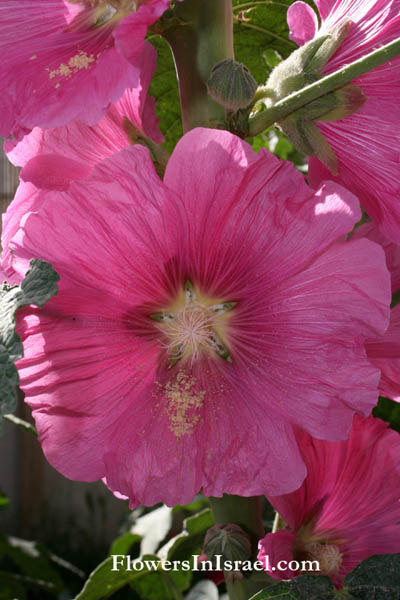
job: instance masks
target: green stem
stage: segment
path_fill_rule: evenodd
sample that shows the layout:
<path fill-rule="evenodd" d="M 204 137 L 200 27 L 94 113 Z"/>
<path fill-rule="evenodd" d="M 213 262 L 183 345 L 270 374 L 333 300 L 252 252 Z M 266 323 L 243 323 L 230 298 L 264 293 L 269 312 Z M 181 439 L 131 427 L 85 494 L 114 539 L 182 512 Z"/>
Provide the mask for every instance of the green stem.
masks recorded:
<path fill-rule="evenodd" d="M 264 529 L 261 514 L 261 501 L 259 497 L 244 497 L 224 494 L 222 498 L 209 497 L 209 501 L 214 515 L 215 524 L 224 524 L 235 523 L 244 529 L 251 536 L 252 542 L 253 550 L 257 550 L 257 544 L 259 539 L 264 536 Z"/>
<path fill-rule="evenodd" d="M 273 106 L 249 119 L 249 128 L 248 135 L 253 136 L 257 135 L 275 123 L 280 121 L 289 115 L 310 102 L 338 88 L 371 70 L 400 55 L 400 38 L 395 40 L 333 73 L 328 75 L 317 81 L 293 93 L 279 101 Z M 260 91 L 256 97 L 260 98 Z"/>
<path fill-rule="evenodd" d="M 257 553 L 257 546 L 258 542 L 264 535 L 264 528 L 261 513 L 261 499 L 258 497 L 243 497 L 232 495 L 225 495 L 221 498 L 210 497 L 209 500 L 214 516 L 215 524 L 223 524 L 234 523 L 242 527 L 250 536 L 252 544 L 252 560 L 255 560 Z M 241 579 L 235 580 L 229 579 L 227 582 L 227 589 L 230 600 L 247 600 L 255 591 L 250 591 L 251 583 L 246 579 Z"/>
<path fill-rule="evenodd" d="M 217 126 L 223 123 L 225 119 L 225 113 L 223 107 L 216 103 L 208 96 L 206 84 L 214 65 L 224 59 L 233 57 L 233 16 L 231 0 L 185 0 L 185 2 L 177 3 L 174 12 L 174 23 L 161 33 L 167 40 L 173 53 L 179 83 L 183 128 L 185 132 L 197 126 Z"/>

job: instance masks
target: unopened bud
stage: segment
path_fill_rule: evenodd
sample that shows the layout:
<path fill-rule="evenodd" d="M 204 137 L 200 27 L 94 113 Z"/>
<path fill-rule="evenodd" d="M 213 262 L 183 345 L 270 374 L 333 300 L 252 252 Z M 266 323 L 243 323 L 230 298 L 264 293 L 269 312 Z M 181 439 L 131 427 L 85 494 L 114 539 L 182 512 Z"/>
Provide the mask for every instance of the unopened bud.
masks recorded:
<path fill-rule="evenodd" d="M 213 557 L 218 556 L 222 557 L 222 561 L 243 561 L 248 560 L 251 556 L 251 542 L 249 537 L 245 531 L 239 526 L 235 524 L 227 524 L 225 525 L 215 525 L 207 531 L 204 544 L 204 552 L 209 560 L 213 561 Z"/>
<path fill-rule="evenodd" d="M 321 121 L 333 121 L 343 119 L 358 111 L 365 101 L 366 97 L 361 89 L 352 82 L 334 91 L 326 94 L 310 102 L 279 122 L 280 126 L 298 150 L 304 154 L 317 157 L 333 174 L 337 174 L 338 162 L 333 150 L 314 122 Z M 319 35 L 295 51 L 272 71 L 265 86 L 260 89 L 258 94 L 259 102 L 263 102 L 268 109 L 281 100 L 293 93 L 322 78 L 321 70 L 343 42 L 347 36 L 352 25 L 351 20 L 345 20 L 331 28 L 325 35 Z"/>
<path fill-rule="evenodd" d="M 255 95 L 257 88 L 257 83 L 247 68 L 243 65 L 230 58 L 217 63 L 213 68 L 209 79 L 207 83 L 208 92 L 211 97 L 229 111 L 235 111 L 246 108 L 250 105 Z"/>

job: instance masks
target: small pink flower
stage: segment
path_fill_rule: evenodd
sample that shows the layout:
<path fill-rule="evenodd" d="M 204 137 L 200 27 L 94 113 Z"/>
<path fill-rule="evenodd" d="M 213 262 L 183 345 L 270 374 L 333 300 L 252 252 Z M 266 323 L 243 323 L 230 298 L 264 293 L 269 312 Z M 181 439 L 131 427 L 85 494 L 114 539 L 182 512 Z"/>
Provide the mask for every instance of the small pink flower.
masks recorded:
<path fill-rule="evenodd" d="M 155 56 L 155 50 L 144 40 L 148 26 L 154 23 L 169 6 L 169 0 L 81 0 L 2 0 L 0 7 L 0 27 L 2 34 L 0 45 L 4 58 L 0 67 L 1 86 L 0 103 L 0 134 L 6 137 L 12 134 L 18 138 L 37 126 L 47 129 L 65 124 L 77 119 L 92 126 L 100 119 L 111 102 L 116 102 L 127 88 L 137 88 L 140 84 L 141 69 L 148 67 L 148 61 L 143 65 L 142 54 L 144 47 Z"/>
<path fill-rule="evenodd" d="M 398 243 L 400 239 L 400 204 L 398 200 L 400 189 L 400 152 L 399 148 L 400 126 L 397 99 L 400 93 L 400 58 L 398 57 L 355 80 L 368 99 L 355 114 L 339 121 L 317 123 L 319 127 L 337 156 L 339 163 L 339 171 L 337 179 L 313 156 L 309 161 L 310 184 L 317 187 L 322 180 L 333 179 L 343 184 L 357 195 L 369 215 L 379 226 L 387 238 Z M 288 9 L 288 21 L 291 38 L 300 45 L 318 35 L 326 34 L 337 24 L 348 20 L 352 22 L 349 34 L 325 67 L 324 73 L 333 72 L 400 36 L 400 0 L 315 0 L 322 22 L 319 31 L 317 18 L 311 7 L 303 2 L 296 2 Z"/>
<path fill-rule="evenodd" d="M 307 468 L 307 476 L 300 488 L 290 494 L 268 498 L 290 528 L 267 534 L 259 543 L 259 561 L 269 556 L 270 576 L 281 579 L 291 579 L 301 573 L 279 570 L 276 566 L 280 560 L 319 561 L 320 575 L 328 575 L 337 587 L 341 587 L 344 577 L 360 562 L 372 555 L 400 552 L 400 438 L 398 433 L 389 429 L 387 424 L 371 416 L 365 419 L 355 415 L 349 441 L 329 442 L 313 438 L 301 430 L 297 430 L 296 436 Z"/>
<path fill-rule="evenodd" d="M 61 277 L 58 294 L 42 309 L 29 307 L 19 311 L 18 328 L 24 343 L 24 357 L 18 364 L 22 387 L 33 412 L 43 448 L 50 463 L 68 477 L 88 481 L 105 478 L 110 488 L 130 498 L 131 504 L 188 503 L 201 488 L 206 495 L 236 494 L 285 493 L 299 487 L 306 473 L 293 432 L 295 424 L 324 439 L 342 440 L 347 438 L 355 410 L 367 416 L 376 402 L 379 373 L 366 358 L 364 340 L 382 335 L 387 325 L 390 299 L 390 282 L 381 247 L 366 239 L 346 241 L 345 235 L 360 218 L 359 204 L 351 193 L 330 181 L 314 193 L 294 167 L 263 151 L 255 154 L 247 143 L 225 131 L 194 129 L 182 138 L 170 158 L 163 183 L 156 175 L 147 150 L 139 146 L 128 147 L 98 164 L 86 178 L 72 182 L 66 191 L 54 191 L 32 212 L 24 216 L 10 244 L 9 266 L 23 276 L 30 258 L 38 256 L 51 262 Z"/>

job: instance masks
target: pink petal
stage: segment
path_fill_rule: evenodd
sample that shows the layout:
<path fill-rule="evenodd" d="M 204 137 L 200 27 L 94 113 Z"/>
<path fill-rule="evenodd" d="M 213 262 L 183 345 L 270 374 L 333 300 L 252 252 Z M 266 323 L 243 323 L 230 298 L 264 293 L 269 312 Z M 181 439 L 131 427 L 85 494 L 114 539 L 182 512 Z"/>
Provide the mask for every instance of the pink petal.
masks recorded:
<path fill-rule="evenodd" d="M 282 530 L 275 533 L 268 533 L 263 539 L 259 541 L 259 552 L 257 558 L 260 561 L 268 568 L 265 569 L 271 577 L 288 580 L 293 578 L 298 574 L 288 568 L 284 569 L 282 563 L 281 568 L 276 568 L 281 561 L 286 561 L 286 564 L 293 560 L 293 549 L 296 539 L 294 531 Z"/>
<path fill-rule="evenodd" d="M 398 523 L 400 516 L 399 492 L 400 488 L 400 438 L 398 433 L 390 430 L 387 424 L 371 416 L 365 419 L 355 415 L 351 434 L 348 441 L 333 443 L 315 439 L 300 431 L 296 434 L 307 466 L 308 474 L 301 488 L 290 494 L 279 497 L 269 497 L 270 501 L 296 531 L 296 546 L 301 548 L 303 527 L 308 527 L 308 536 L 337 545 L 343 557 L 338 576 L 332 577 L 335 584 L 339 587 L 345 575 L 364 559 L 375 554 L 398 552 L 400 548 L 400 527 Z"/>
<path fill-rule="evenodd" d="M 51 190 L 67 190 L 71 181 L 85 178 L 90 172 L 89 167 L 80 162 L 55 155 L 42 154 L 33 158 L 25 165 L 20 174 L 22 181 L 33 183 L 38 188 L 42 187 Z"/>
<path fill-rule="evenodd" d="M 400 288 L 400 245 L 392 242 L 384 237 L 376 225 L 372 223 L 366 223 L 356 229 L 351 239 L 355 239 L 365 237 L 379 244 L 383 247 L 385 253 L 387 266 L 391 276 L 392 295 Z"/>
<path fill-rule="evenodd" d="M 316 188 L 324 179 L 333 179 L 342 183 L 359 197 L 366 211 L 379 227 L 384 236 L 398 244 L 400 232 L 400 209 L 397 201 L 400 191 L 400 153 L 398 145 L 399 131 L 396 98 L 400 92 L 400 58 L 398 57 L 367 73 L 354 81 L 363 91 L 367 99 L 363 106 L 354 114 L 340 121 L 319 123 L 319 127 L 339 159 L 339 173 L 336 179 L 320 165 L 317 159 L 311 158 L 309 164 L 310 183 Z M 356 0 L 352 2 L 318 2 L 322 18 L 321 34 L 328 33 L 332 27 L 345 20 L 352 22 L 349 34 L 325 67 L 324 72 L 330 73 L 356 60 L 380 46 L 398 38 L 400 29 L 399 1 L 371 0 Z"/>
<path fill-rule="evenodd" d="M 312 8 L 307 4 L 301 1 L 295 1 L 289 8 L 287 12 L 287 20 L 289 28 L 289 35 L 290 39 L 300 46 L 309 41 L 314 37 L 318 29 L 318 21 L 317 16 Z"/>
<path fill-rule="evenodd" d="M 150 44 L 146 44 L 141 56 L 141 68 L 140 81 L 137 87 L 126 90 L 119 101 L 111 105 L 102 119 L 95 126 L 89 126 L 79 121 L 75 121 L 67 125 L 48 130 L 34 128 L 32 132 L 19 141 L 6 141 L 4 146 L 8 159 L 17 166 L 23 166 L 30 160 L 40 154 L 57 154 L 75 160 L 83 162 L 86 167 L 91 167 L 116 152 L 132 144 L 125 128 L 125 119 L 129 120 L 133 127 L 146 134 L 156 142 L 164 141 L 157 125 L 154 100 L 148 96 L 148 90 L 156 65 L 156 54 Z M 36 182 L 41 187 L 46 187 L 45 181 L 40 181 L 40 172 Z"/>
<path fill-rule="evenodd" d="M 116 102 L 127 88 L 137 88 L 140 84 L 141 69 L 143 65 L 142 53 L 147 29 L 165 9 L 169 3 L 165 0 L 155 0 L 118 22 L 94 27 L 96 16 L 96 8 L 85 5 L 72 4 L 63 0 L 36 0 L 32 3 L 25 0 L 4 0 L 0 9 L 0 23 L 3 33 L 3 46 L 8 58 L 0 68 L 0 73 L 3 87 L 7 92 L 2 93 L 2 113 L 0 119 L 0 133 L 5 136 L 12 134 L 19 138 L 33 127 L 50 128 L 66 124 L 73 120 L 79 120 L 91 126 L 100 119 L 111 102 Z M 125 55 L 126 47 L 122 48 L 118 33 L 120 27 L 129 36 L 130 44 L 129 56 Z M 25 34 L 21 41 L 21 30 Z"/>
<path fill-rule="evenodd" d="M 247 496 L 261 494 L 262 482 L 266 482 L 269 489 L 293 489 L 301 483 L 305 474 L 291 430 L 283 420 L 266 413 L 261 401 L 254 402 L 250 411 L 243 411 L 243 406 L 248 400 L 245 387 L 239 376 L 228 377 L 215 369 L 213 362 L 209 361 L 193 371 L 178 369 L 173 376 L 170 372 L 158 373 L 154 387 L 144 391 L 141 397 L 135 399 L 135 410 L 129 409 L 115 426 L 113 437 L 105 457 L 107 482 L 110 487 L 130 497 L 132 507 L 140 503 L 151 505 L 161 500 L 167 504 L 188 503 L 200 488 L 205 495 L 221 496 L 224 492 Z M 178 411 L 189 399 L 195 399 L 197 406 Z M 254 460 L 255 452 L 259 460 Z M 269 443 L 264 444 L 267 436 Z"/>
<path fill-rule="evenodd" d="M 381 370 L 381 378 L 379 388 L 382 395 L 395 401 L 400 402 L 400 305 L 398 305 L 391 310 L 390 325 L 383 337 L 368 341 L 366 348 L 369 360 L 378 368 Z"/>
<path fill-rule="evenodd" d="M 333 7 L 337 4 L 337 0 L 314 0 L 314 4 L 316 5 L 320 15 L 323 20 L 325 20 L 328 16 Z"/>

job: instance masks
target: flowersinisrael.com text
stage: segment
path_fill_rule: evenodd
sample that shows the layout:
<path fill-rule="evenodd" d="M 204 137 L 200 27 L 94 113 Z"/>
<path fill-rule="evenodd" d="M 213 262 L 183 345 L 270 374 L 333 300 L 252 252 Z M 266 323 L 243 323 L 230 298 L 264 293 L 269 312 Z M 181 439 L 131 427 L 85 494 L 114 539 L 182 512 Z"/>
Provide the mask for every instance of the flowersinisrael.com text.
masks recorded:
<path fill-rule="evenodd" d="M 285 571 L 288 569 L 294 572 L 300 571 L 305 572 L 320 572 L 319 560 L 305 560 L 301 561 L 293 560 L 289 561 L 283 560 L 278 561 L 276 565 L 272 565 L 267 554 L 262 561 L 258 560 L 253 562 L 249 560 L 241 561 L 224 560 L 223 555 L 215 555 L 213 561 L 205 560 L 199 555 L 192 555 L 192 560 L 172 561 L 157 559 L 132 559 L 130 555 L 113 554 L 112 557 L 112 571 L 155 571 L 160 569 L 166 571 L 213 571 L 217 570 L 230 571 Z"/>

